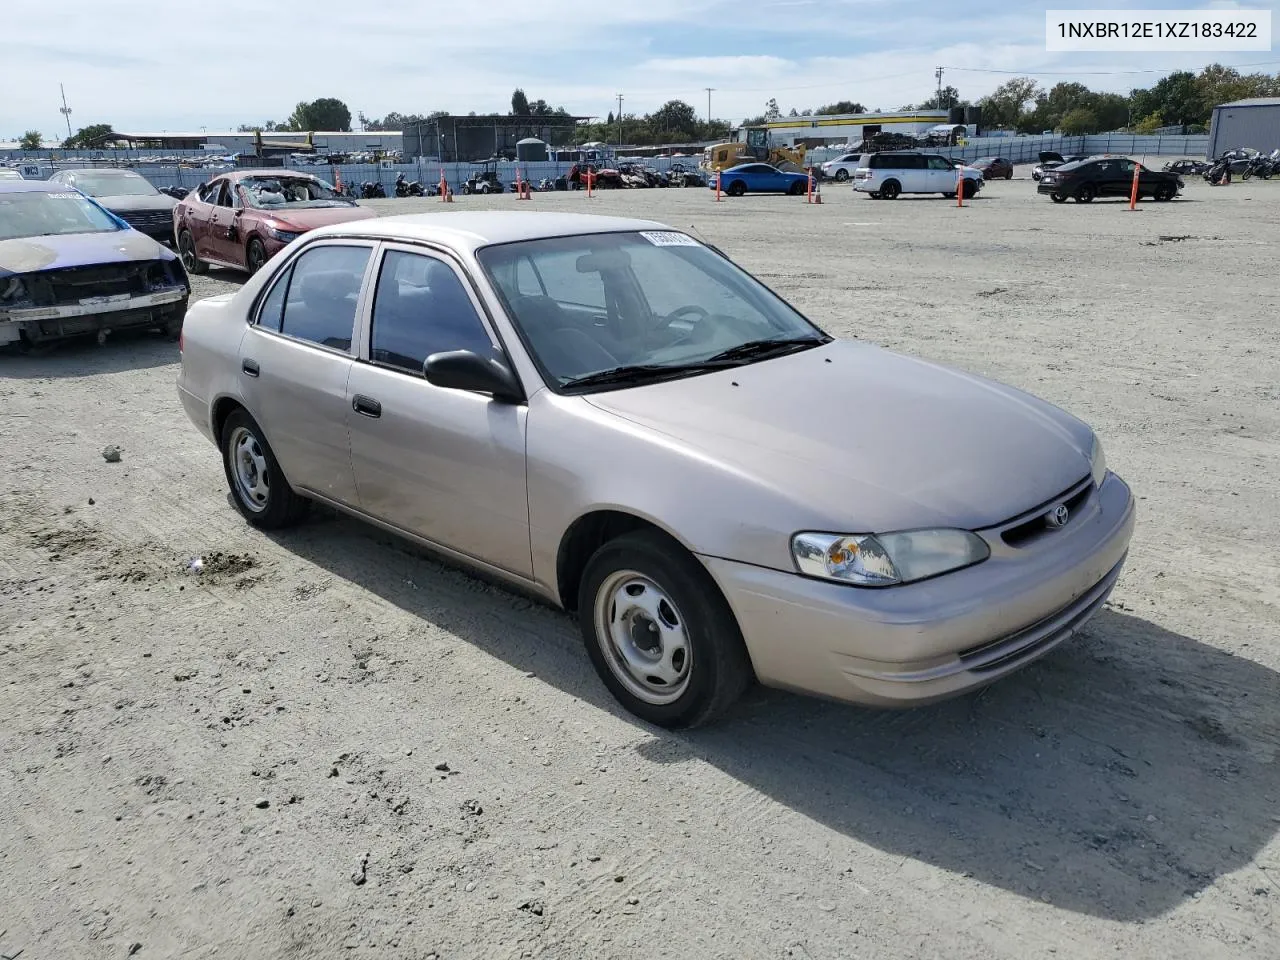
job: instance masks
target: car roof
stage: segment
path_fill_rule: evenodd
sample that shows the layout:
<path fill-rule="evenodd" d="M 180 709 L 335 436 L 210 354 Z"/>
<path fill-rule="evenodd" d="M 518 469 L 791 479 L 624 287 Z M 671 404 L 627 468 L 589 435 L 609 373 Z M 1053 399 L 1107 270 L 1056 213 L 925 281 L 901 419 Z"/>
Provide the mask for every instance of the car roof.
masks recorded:
<path fill-rule="evenodd" d="M 64 184 L 40 180 L 0 180 L 0 193 L 61 193 L 66 192 L 67 188 Z"/>
<path fill-rule="evenodd" d="M 671 227 L 655 221 L 597 215 L 552 213 L 532 211 L 479 211 L 474 212 L 411 214 L 376 218 L 322 227 L 308 232 L 308 237 L 315 238 L 330 235 L 429 241 L 439 242 L 461 251 L 472 251 L 489 245 L 566 236 L 655 230 L 670 231 Z"/>

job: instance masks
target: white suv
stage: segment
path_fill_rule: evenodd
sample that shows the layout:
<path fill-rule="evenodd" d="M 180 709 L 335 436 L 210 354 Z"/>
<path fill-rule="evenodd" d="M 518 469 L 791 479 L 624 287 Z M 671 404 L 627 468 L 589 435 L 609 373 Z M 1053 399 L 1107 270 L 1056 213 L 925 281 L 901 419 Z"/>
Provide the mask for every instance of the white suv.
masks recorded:
<path fill-rule="evenodd" d="M 867 193 L 874 199 L 894 199 L 903 193 L 940 193 L 947 197 L 955 197 L 957 192 L 958 171 L 947 158 L 940 155 L 911 152 L 886 152 L 867 155 L 865 163 L 854 170 L 853 177 L 853 190 Z M 963 177 L 965 199 L 974 196 L 983 186 L 982 174 L 974 168 L 961 167 L 959 172 Z"/>
<path fill-rule="evenodd" d="M 820 168 L 824 178 L 833 179 L 838 182 L 845 182 L 851 178 L 858 166 L 862 165 L 864 155 L 859 153 L 848 153 L 826 162 L 822 164 Z"/>

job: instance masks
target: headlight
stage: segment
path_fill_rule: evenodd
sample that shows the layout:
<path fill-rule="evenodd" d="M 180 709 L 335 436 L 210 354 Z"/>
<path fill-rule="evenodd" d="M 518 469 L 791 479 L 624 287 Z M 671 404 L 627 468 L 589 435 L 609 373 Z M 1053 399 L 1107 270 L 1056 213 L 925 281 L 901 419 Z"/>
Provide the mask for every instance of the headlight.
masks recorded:
<path fill-rule="evenodd" d="M 990 552 L 986 542 L 971 532 L 955 529 L 934 529 L 872 535 L 866 534 L 842 535 L 808 532 L 794 535 L 791 546 L 794 560 L 800 573 L 861 586 L 878 587 L 912 582 L 975 564 L 987 558 Z"/>
<path fill-rule="evenodd" d="M 301 231 L 293 231 L 287 230 L 274 226 L 268 226 L 267 231 L 270 236 L 279 241 L 286 243 L 293 241 L 303 234 Z"/>
<path fill-rule="evenodd" d="M 1095 434 L 1093 439 L 1090 454 L 1092 480 L 1096 488 L 1101 486 L 1108 472 L 1105 455 L 1100 441 Z"/>

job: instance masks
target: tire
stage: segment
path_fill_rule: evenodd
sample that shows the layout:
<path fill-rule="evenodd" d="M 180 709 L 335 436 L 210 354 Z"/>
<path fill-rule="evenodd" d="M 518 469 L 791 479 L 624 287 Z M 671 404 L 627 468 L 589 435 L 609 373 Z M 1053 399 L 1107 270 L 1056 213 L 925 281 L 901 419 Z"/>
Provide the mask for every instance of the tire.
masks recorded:
<path fill-rule="evenodd" d="M 1011 170 L 1007 172 L 1004 179 L 1009 180 L 1013 179 L 1013 171 Z"/>
<path fill-rule="evenodd" d="M 178 235 L 177 242 L 179 255 L 185 268 L 190 274 L 203 275 L 208 272 L 208 264 L 198 258 L 193 237 L 189 230 L 183 228 Z"/>
<path fill-rule="evenodd" d="M 901 188 L 899 182 L 895 180 L 888 180 L 881 186 L 880 194 L 884 199 L 893 200 L 897 199 L 901 192 Z"/>
<path fill-rule="evenodd" d="M 648 722 L 667 728 L 688 728 L 706 723 L 727 709 L 750 685 L 754 676 L 739 627 L 725 599 L 705 569 L 678 544 L 656 531 L 637 531 L 605 543 L 588 561 L 579 589 L 579 623 L 592 663 L 607 688 L 628 711 Z M 631 638 L 645 640 L 652 634 L 660 638 L 656 652 L 639 645 Z M 657 669 L 667 673 L 668 682 L 658 682 Z M 634 598 L 634 605 L 624 612 L 623 605 Z"/>
<path fill-rule="evenodd" d="M 251 276 L 257 273 L 267 261 L 268 257 L 263 243 L 259 238 L 255 237 L 249 240 L 246 249 L 246 268 Z"/>
<path fill-rule="evenodd" d="M 802 195 L 806 193 L 806 184 L 802 182 L 797 181 L 788 188 L 788 194 L 794 196 Z"/>
<path fill-rule="evenodd" d="M 947 193 L 943 193 L 942 196 L 947 199 L 956 199 L 956 192 L 949 192 Z"/>
<path fill-rule="evenodd" d="M 844 183 L 849 179 L 849 174 L 847 170 L 842 167 L 835 172 L 834 176 L 835 182 Z"/>
<path fill-rule="evenodd" d="M 473 192 L 469 184 L 464 183 L 462 189 L 463 195 L 469 195 Z"/>
<path fill-rule="evenodd" d="M 727 195 L 734 197 L 743 197 L 747 191 L 745 181 L 736 180 L 731 183 L 726 191 Z"/>
<path fill-rule="evenodd" d="M 1176 196 L 1176 191 L 1171 185 L 1163 184 L 1155 188 L 1153 196 L 1154 200 L 1158 202 L 1164 202 L 1171 201 Z"/>
<path fill-rule="evenodd" d="M 1054 193 L 1050 195 L 1052 201 L 1059 204 L 1063 203 L 1067 200 L 1066 196 L 1058 193 Z"/>
<path fill-rule="evenodd" d="M 1075 195 L 1075 200 L 1079 203 L 1089 203 L 1096 197 L 1096 189 L 1090 184 L 1085 184 L 1078 189 Z"/>
<path fill-rule="evenodd" d="M 226 478 L 237 509 L 251 525 L 261 529 L 277 529 L 294 525 L 304 517 L 310 502 L 297 495 L 288 484 L 260 428 L 247 412 L 241 408 L 230 413 L 222 428 L 220 440 Z"/>
<path fill-rule="evenodd" d="M 976 187 L 971 179 L 966 178 L 963 182 L 962 187 L 964 199 L 970 199 L 976 195 L 978 191 Z"/>
<path fill-rule="evenodd" d="M 487 182 L 480 185 L 479 190 L 480 194 L 486 195 L 490 193 L 491 189 L 490 185 Z"/>

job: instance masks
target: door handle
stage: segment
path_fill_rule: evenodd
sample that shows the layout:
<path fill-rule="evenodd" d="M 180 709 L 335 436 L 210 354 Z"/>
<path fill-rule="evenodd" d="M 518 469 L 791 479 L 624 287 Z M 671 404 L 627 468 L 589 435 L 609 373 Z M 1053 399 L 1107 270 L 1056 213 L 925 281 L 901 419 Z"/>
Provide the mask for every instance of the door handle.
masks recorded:
<path fill-rule="evenodd" d="M 364 416 L 372 418 L 379 418 L 381 414 L 381 406 L 380 402 L 372 398 L 362 395 L 353 395 L 352 405 L 355 412 Z"/>
<path fill-rule="evenodd" d="M 242 362 L 242 370 L 246 375 L 254 377 L 259 376 L 260 370 L 259 364 L 255 361 L 251 359 L 244 359 Z"/>

